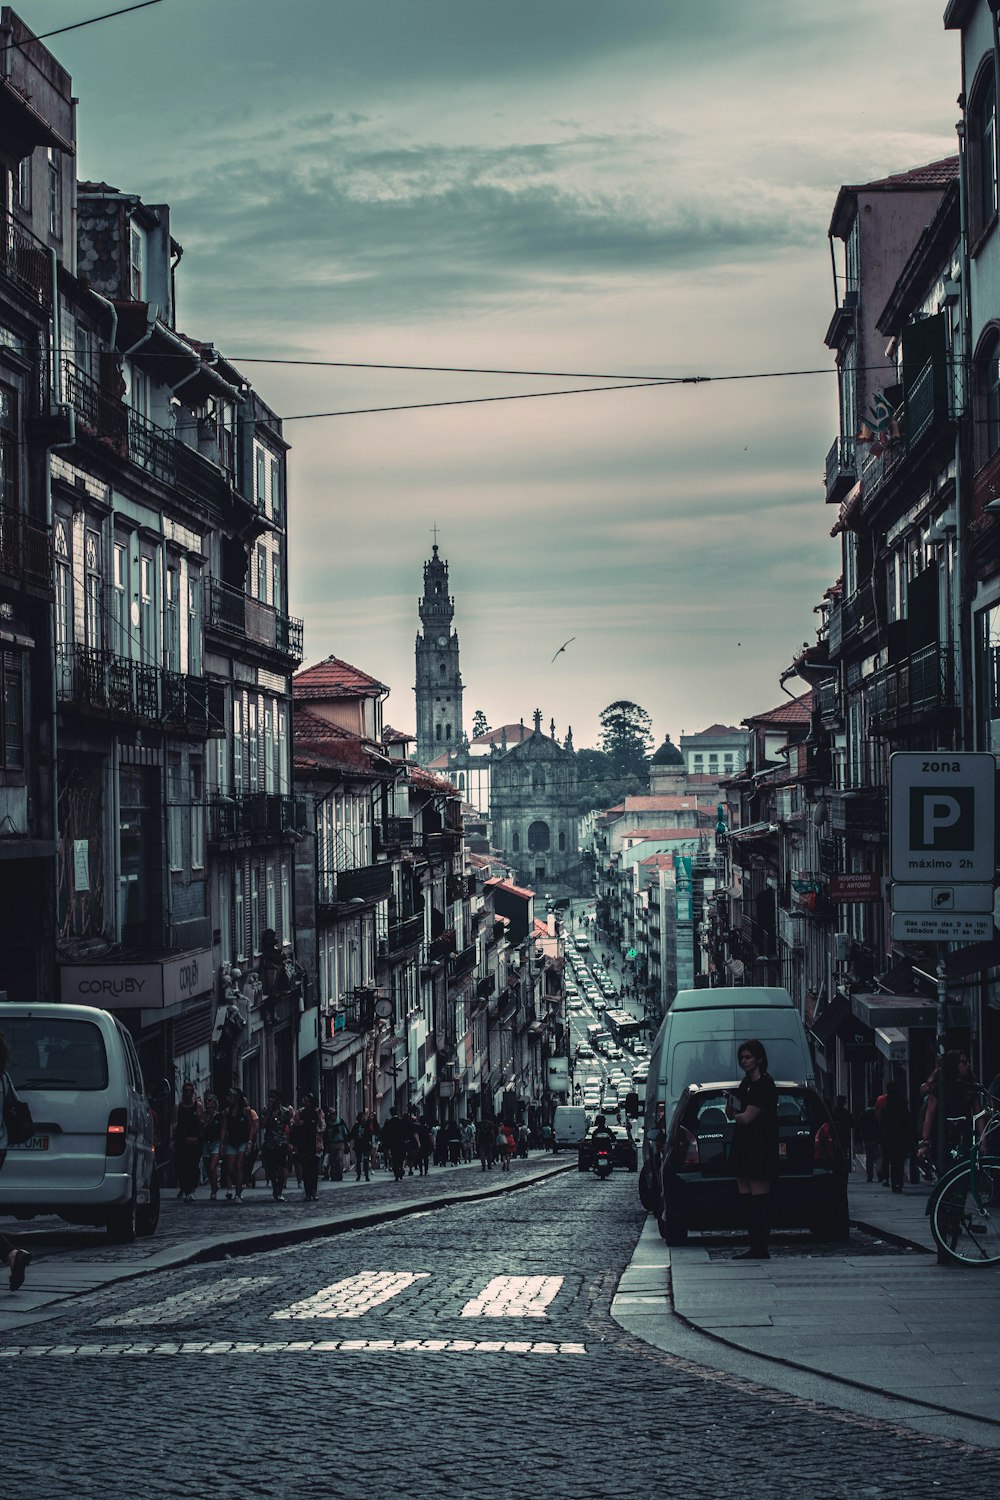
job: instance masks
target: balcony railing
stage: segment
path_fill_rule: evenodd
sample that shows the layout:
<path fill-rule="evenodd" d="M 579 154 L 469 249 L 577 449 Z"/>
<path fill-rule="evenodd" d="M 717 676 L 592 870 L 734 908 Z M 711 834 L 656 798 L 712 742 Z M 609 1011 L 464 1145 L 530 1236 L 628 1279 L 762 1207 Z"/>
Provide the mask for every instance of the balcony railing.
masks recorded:
<path fill-rule="evenodd" d="M 305 830 L 306 812 L 304 800 L 285 795 L 262 793 L 248 793 L 217 798 L 209 805 L 209 837 L 212 842 L 218 844 L 242 841 L 270 841 L 292 836 Z"/>
<path fill-rule="evenodd" d="M 390 922 L 386 937 L 379 939 L 379 953 L 381 957 L 390 957 L 402 954 L 417 947 L 422 942 L 424 931 L 424 917 L 421 911 L 408 918 L 397 922 Z"/>
<path fill-rule="evenodd" d="M 301 661 L 303 653 L 303 620 L 286 616 L 271 606 L 213 579 L 210 583 L 208 625 L 218 631 L 268 647 L 297 662 Z"/>
<path fill-rule="evenodd" d="M 22 581 L 52 587 L 52 556 L 51 537 L 48 528 L 31 521 L 17 511 L 0 507 L 0 571 Z"/>
<path fill-rule="evenodd" d="M 887 798 L 884 789 L 871 788 L 863 790 L 833 792 L 830 801 L 830 825 L 832 830 L 848 837 L 879 838 L 887 832 Z"/>
<path fill-rule="evenodd" d="M 473 942 L 458 953 L 454 954 L 451 961 L 451 973 L 454 978 L 458 978 L 473 972 L 476 966 L 477 958 L 477 945 Z"/>
<path fill-rule="evenodd" d="M 374 834 L 376 852 L 385 852 L 413 843 L 413 819 L 390 817 L 375 826 Z"/>
<path fill-rule="evenodd" d="M 0 272 L 23 288 L 29 291 L 42 306 L 51 307 L 52 281 L 51 260 L 46 246 L 25 228 L 7 217 L 0 226 Z"/>
<path fill-rule="evenodd" d="M 889 728 L 917 722 L 956 707 L 953 656 L 950 648 L 932 644 L 898 663 L 881 669 L 873 678 L 868 701 L 872 727 Z"/>
<path fill-rule="evenodd" d="M 226 734 L 225 685 L 199 677 L 176 673 L 92 647 L 76 646 L 57 653 L 57 690 L 60 700 L 77 704 L 80 708 L 132 720 L 158 724 L 181 732 L 222 737 Z"/>
<path fill-rule="evenodd" d="M 814 690 L 816 707 L 823 726 L 831 727 L 840 723 L 842 718 L 842 705 L 839 680 L 837 677 L 831 677 L 818 684 Z"/>
<path fill-rule="evenodd" d="M 873 627 L 876 623 L 874 589 L 868 582 L 843 601 L 840 609 L 842 640 L 846 642 Z"/>
<path fill-rule="evenodd" d="M 825 480 L 826 484 L 826 499 L 828 503 L 839 503 L 856 481 L 857 477 L 855 438 L 836 438 L 827 456 Z"/>
<path fill-rule="evenodd" d="M 220 509 L 231 496 L 231 481 L 225 471 L 182 441 L 172 432 L 158 426 L 113 396 L 93 378 L 70 361 L 63 361 L 64 396 L 73 408 L 80 423 L 111 446 L 120 455 L 167 485 L 182 488 L 216 509 Z"/>

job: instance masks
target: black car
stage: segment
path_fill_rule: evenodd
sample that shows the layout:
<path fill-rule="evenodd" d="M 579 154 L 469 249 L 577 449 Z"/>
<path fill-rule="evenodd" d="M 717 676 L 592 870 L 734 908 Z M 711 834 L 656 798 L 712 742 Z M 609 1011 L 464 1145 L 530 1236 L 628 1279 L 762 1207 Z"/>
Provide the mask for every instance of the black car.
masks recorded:
<path fill-rule="evenodd" d="M 638 1167 L 638 1151 L 634 1140 L 622 1129 L 618 1128 L 614 1118 L 609 1118 L 608 1125 L 616 1137 L 612 1154 L 612 1166 L 636 1173 Z M 589 1133 L 578 1144 L 578 1170 L 589 1171 L 594 1165 L 594 1155 L 591 1137 Z"/>
<path fill-rule="evenodd" d="M 660 1174 L 660 1202 L 656 1205 L 661 1236 L 670 1244 L 684 1243 L 689 1230 L 743 1229 L 745 1216 L 728 1159 L 734 1124 L 726 1115 L 726 1093 L 737 1089 L 736 1081 L 691 1085 L 682 1094 L 667 1132 Z M 815 1090 L 804 1083 L 777 1082 L 778 1107 L 779 1171 L 771 1191 L 771 1223 L 776 1228 L 808 1228 L 817 1239 L 844 1243 L 849 1238 L 848 1163 L 838 1145 L 829 1110 Z"/>

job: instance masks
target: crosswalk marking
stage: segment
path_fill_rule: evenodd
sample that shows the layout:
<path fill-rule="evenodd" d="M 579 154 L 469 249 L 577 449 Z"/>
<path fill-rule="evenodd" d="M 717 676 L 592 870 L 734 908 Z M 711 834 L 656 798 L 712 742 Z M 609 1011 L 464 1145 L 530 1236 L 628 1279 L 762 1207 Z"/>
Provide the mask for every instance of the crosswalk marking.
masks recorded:
<path fill-rule="evenodd" d="M 464 1306 L 460 1315 L 466 1317 L 546 1317 L 548 1307 L 562 1286 L 564 1278 L 560 1276 L 498 1276 L 493 1278 L 481 1292 Z"/>
<path fill-rule="evenodd" d="M 271 1318 L 279 1320 L 324 1318 L 329 1319 L 359 1318 L 372 1308 L 397 1296 L 419 1280 L 428 1278 L 431 1273 L 393 1272 L 363 1272 L 336 1282 L 308 1298 L 299 1301 L 286 1308 L 272 1313 Z"/>
<path fill-rule="evenodd" d="M 149 1326 L 164 1323 L 176 1323 L 190 1320 L 216 1307 L 233 1303 L 246 1294 L 268 1285 L 277 1278 L 270 1276 L 255 1277 L 234 1277 L 211 1286 L 195 1287 L 159 1301 L 134 1307 L 123 1313 L 99 1319 L 95 1326 L 100 1327 Z"/>
<path fill-rule="evenodd" d="M 241 1341 L 133 1343 L 38 1346 L 8 1346 L 0 1348 L 0 1361 L 21 1358 L 174 1356 L 193 1355 L 204 1356 L 252 1355 L 282 1353 L 446 1353 L 584 1356 L 588 1353 L 585 1343 L 561 1341 L 524 1341 L 413 1338 L 404 1340 L 376 1339 L 312 1340 L 256 1342 Z"/>

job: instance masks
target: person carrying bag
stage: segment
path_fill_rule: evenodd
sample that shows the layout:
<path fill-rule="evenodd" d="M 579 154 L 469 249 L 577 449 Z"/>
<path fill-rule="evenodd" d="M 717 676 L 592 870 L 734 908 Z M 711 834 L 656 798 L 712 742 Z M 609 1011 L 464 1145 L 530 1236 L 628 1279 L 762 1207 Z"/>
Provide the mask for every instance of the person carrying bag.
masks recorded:
<path fill-rule="evenodd" d="M 29 1106 L 19 1098 L 7 1071 L 11 1055 L 10 1049 L 2 1033 L 0 1033 L 0 1088 L 2 1092 L 2 1106 L 0 1110 L 0 1172 L 4 1167 L 9 1146 L 24 1144 L 35 1132 Z M 0 1234 L 0 1260 L 10 1267 L 10 1291 L 16 1291 L 23 1285 L 26 1270 L 32 1258 L 29 1252 L 17 1248 L 4 1235 Z"/>

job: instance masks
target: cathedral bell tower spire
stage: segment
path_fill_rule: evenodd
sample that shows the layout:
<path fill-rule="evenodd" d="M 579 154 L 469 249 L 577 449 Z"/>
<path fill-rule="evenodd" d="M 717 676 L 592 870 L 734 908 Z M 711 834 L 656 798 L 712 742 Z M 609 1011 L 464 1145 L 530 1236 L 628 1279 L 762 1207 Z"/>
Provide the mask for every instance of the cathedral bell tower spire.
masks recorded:
<path fill-rule="evenodd" d="M 454 601 L 448 591 L 448 562 L 440 558 L 435 529 L 432 557 L 424 563 L 424 590 L 417 606 L 422 630 L 416 635 L 416 759 L 425 766 L 448 751 L 458 749 L 464 741 L 463 722 L 463 685 L 460 672 L 458 633 L 453 629 Z"/>

